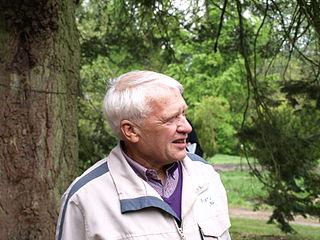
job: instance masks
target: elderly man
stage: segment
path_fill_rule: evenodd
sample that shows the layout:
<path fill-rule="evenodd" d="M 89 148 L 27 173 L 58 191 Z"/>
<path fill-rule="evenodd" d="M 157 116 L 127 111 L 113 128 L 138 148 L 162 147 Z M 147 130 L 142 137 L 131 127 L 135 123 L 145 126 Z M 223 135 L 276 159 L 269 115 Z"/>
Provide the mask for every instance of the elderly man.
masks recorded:
<path fill-rule="evenodd" d="M 61 240 L 103 239 L 107 240 L 130 239 L 137 240 L 150 239 L 154 240 L 171 239 L 183 239 L 192 240 L 211 239 L 230 240 L 228 229 L 230 225 L 227 203 L 226 193 L 218 175 L 210 165 L 197 155 L 186 153 L 186 139 L 188 134 L 192 129 L 185 116 L 187 106 L 182 96 L 183 88 L 179 82 L 165 75 L 149 71 L 132 71 L 112 80 L 105 97 L 103 107 L 106 118 L 111 128 L 120 140 L 119 145 L 114 148 L 106 158 L 98 162 L 73 182 L 62 198 L 62 205 L 58 223 L 56 239 Z"/>

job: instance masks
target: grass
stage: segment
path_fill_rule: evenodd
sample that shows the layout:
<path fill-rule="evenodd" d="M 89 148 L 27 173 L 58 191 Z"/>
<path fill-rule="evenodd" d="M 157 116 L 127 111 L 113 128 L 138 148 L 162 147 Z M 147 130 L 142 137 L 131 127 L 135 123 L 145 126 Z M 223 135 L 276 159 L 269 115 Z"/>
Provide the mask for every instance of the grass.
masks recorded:
<path fill-rule="evenodd" d="M 241 207 L 254 208 L 261 199 L 266 196 L 267 192 L 263 190 L 263 183 L 259 182 L 257 178 L 253 176 L 247 171 L 235 171 L 233 172 L 225 172 L 220 174 L 223 183 L 227 191 L 228 197 L 229 206 L 234 207 Z M 261 209 L 271 209 L 266 205 L 261 205 Z"/>
<path fill-rule="evenodd" d="M 263 220 L 258 220 L 239 218 L 231 218 L 232 226 L 230 230 L 233 240 L 302 240 L 320 240 L 320 228 L 316 227 L 301 225 L 290 225 L 299 233 L 295 234 L 283 234 L 276 224 L 268 224 Z M 229 207 L 244 207 L 252 209 L 255 207 L 259 199 L 263 198 L 267 194 L 262 185 L 257 178 L 250 174 L 248 170 L 243 171 L 237 170 L 235 171 L 225 172 L 221 172 L 220 175 L 228 195 Z M 218 154 L 211 158 L 207 161 L 214 164 L 234 164 L 247 163 L 247 160 L 238 156 L 234 156 Z M 271 207 L 266 205 L 261 205 L 261 209 L 271 209 Z M 248 160 L 252 163 L 253 159 Z"/>
<path fill-rule="evenodd" d="M 250 240 L 273 240 L 277 239 L 286 240 L 320 240 L 320 228 L 311 226 L 300 225 L 296 225 L 292 224 L 291 226 L 299 233 L 295 234 L 288 234 L 282 233 L 278 227 L 274 224 L 268 224 L 262 220 L 256 220 L 240 218 L 231 219 L 232 226 L 230 229 L 230 233 L 233 240 L 245 240 L 243 239 Z"/>
<path fill-rule="evenodd" d="M 221 178 L 224 185 L 228 194 L 229 206 L 234 207 L 241 207 L 254 208 L 261 198 L 262 199 L 266 195 L 266 191 L 263 190 L 263 184 L 254 176 L 249 173 L 249 171 L 242 171 L 238 170 L 236 171 L 224 172 L 220 173 Z M 217 164 L 240 164 L 238 163 L 246 164 L 247 160 L 238 156 L 234 156 L 221 154 L 217 154 L 208 160 L 210 163 Z M 269 209 L 268 205 L 261 205 L 261 209 Z M 249 159 L 249 162 L 253 162 L 253 159 Z"/>
<path fill-rule="evenodd" d="M 247 159 L 244 157 L 235 156 L 231 155 L 223 154 L 216 154 L 215 156 L 207 159 L 208 162 L 214 164 L 241 164 L 241 163 L 245 164 L 247 163 Z M 248 158 L 249 162 L 253 162 L 253 160 L 252 158 Z"/>

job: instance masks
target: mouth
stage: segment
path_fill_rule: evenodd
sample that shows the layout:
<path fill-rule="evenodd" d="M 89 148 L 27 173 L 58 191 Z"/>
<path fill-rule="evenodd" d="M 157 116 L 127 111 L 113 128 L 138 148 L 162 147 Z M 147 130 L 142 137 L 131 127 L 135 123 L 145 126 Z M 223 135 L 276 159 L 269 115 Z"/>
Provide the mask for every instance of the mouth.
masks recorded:
<path fill-rule="evenodd" d="M 174 141 L 173 142 L 173 143 L 182 148 L 185 148 L 186 146 L 186 139 L 184 138 L 182 139 L 178 139 Z"/>

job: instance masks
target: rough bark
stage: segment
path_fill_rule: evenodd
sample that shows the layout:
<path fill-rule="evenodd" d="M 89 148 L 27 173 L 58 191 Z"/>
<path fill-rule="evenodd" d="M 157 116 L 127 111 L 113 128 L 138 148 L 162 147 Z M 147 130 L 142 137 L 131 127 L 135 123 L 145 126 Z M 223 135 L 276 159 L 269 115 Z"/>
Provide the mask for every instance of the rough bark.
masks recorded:
<path fill-rule="evenodd" d="M 76 173 L 77 153 L 77 88 L 79 69 L 79 46 L 74 14 L 75 10 L 75 3 L 71 0 L 0 0 L 0 170 L 0 239 L 53 239 L 61 194 Z"/>

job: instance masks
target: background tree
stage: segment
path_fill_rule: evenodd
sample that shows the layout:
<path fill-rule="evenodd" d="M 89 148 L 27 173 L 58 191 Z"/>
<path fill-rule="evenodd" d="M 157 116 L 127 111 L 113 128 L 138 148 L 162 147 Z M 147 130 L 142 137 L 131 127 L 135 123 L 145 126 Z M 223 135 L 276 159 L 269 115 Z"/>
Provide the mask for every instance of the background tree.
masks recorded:
<path fill-rule="evenodd" d="M 308 19 L 308 14 L 312 15 L 319 10 L 319 3 L 315 4 L 316 1 L 308 1 L 302 6 L 301 2 L 275 1 L 268 1 L 250 9 L 250 13 L 259 12 L 264 15 L 255 33 L 251 37 L 254 41 L 250 44 L 250 35 L 245 34 L 247 21 L 243 18 L 244 9 L 248 6 L 237 0 L 237 10 L 239 18 L 240 46 L 240 52 L 244 59 L 246 68 L 248 85 L 252 93 L 252 102 L 247 105 L 252 104 L 253 114 L 246 114 L 250 119 L 244 118 L 243 126 L 239 134 L 241 141 L 244 145 L 247 154 L 256 158 L 263 170 L 252 169 L 254 173 L 264 185 L 269 194 L 264 201 L 274 208 L 270 221 L 276 220 L 280 224 L 283 231 L 288 232 L 293 230 L 288 223 L 298 214 L 304 216 L 308 214 L 320 218 L 319 186 L 320 176 L 316 170 L 320 156 L 319 140 L 319 106 L 318 101 L 320 100 L 319 87 L 319 35 Z M 266 60 L 268 67 L 257 60 L 263 52 L 257 48 L 257 42 L 264 27 L 270 30 L 269 34 L 273 36 L 278 33 L 278 42 L 274 42 L 276 49 Z M 275 85 L 282 90 L 277 92 L 270 84 L 268 77 L 272 71 L 277 74 L 279 82 Z M 286 58 L 286 64 L 279 69 L 275 70 L 281 63 L 282 57 Z M 306 13 L 306 5 L 310 13 Z M 300 67 L 294 67 L 297 62 Z M 289 4 L 291 8 L 285 8 Z"/>
<path fill-rule="evenodd" d="M 0 239 L 53 239 L 57 217 L 59 200 L 63 191 L 77 173 L 77 90 L 79 70 L 79 51 L 78 36 L 75 24 L 75 2 L 71 0 L 32 0 L 28 1 L 18 0 L 7 1 L 1 0 L 0 5 L 0 109 L 0 173 L 1 177 L 0 186 Z"/>
<path fill-rule="evenodd" d="M 179 22 L 172 12 L 175 8 L 170 1 L 89 1 L 84 4 L 78 10 L 78 25 L 81 35 L 80 39 L 82 51 L 81 66 L 81 89 L 82 97 L 80 101 L 79 130 L 79 139 L 81 147 L 79 154 L 81 165 L 81 169 L 85 169 L 101 158 L 106 155 L 117 142 L 116 139 L 108 128 L 102 116 L 101 105 L 107 86 L 108 80 L 128 71 L 138 69 L 149 69 L 163 72 L 168 62 L 172 62 L 174 58 L 173 52 L 170 41 L 179 36 Z"/>
<path fill-rule="evenodd" d="M 81 86 L 82 90 L 81 111 L 79 124 L 82 149 L 90 149 L 79 151 L 84 168 L 105 155 L 115 142 L 108 129 L 104 124 L 99 110 L 105 90 L 107 79 L 114 77 L 133 69 L 148 69 L 165 73 L 181 81 L 185 87 L 185 97 L 190 107 L 189 116 L 198 132 L 201 145 L 205 146 L 207 156 L 211 156 L 218 151 L 222 153 L 242 153 L 238 147 L 244 145 L 245 154 L 256 159 L 262 170 L 253 168 L 252 172 L 264 183 L 269 195 L 263 200 L 275 209 L 270 219 L 279 222 L 284 231 L 292 230 L 287 223 L 297 214 L 309 214 L 319 217 L 319 174 L 315 168 L 320 157 L 319 142 L 320 125 L 319 120 L 320 93 L 319 86 L 319 2 L 315 0 L 305 1 L 272 0 L 254 1 L 227 0 L 213 1 L 182 1 L 185 5 L 179 7 L 179 1 L 162 0 L 152 1 L 86 1 L 79 13 L 78 23 L 81 33 L 82 57 Z"/>

